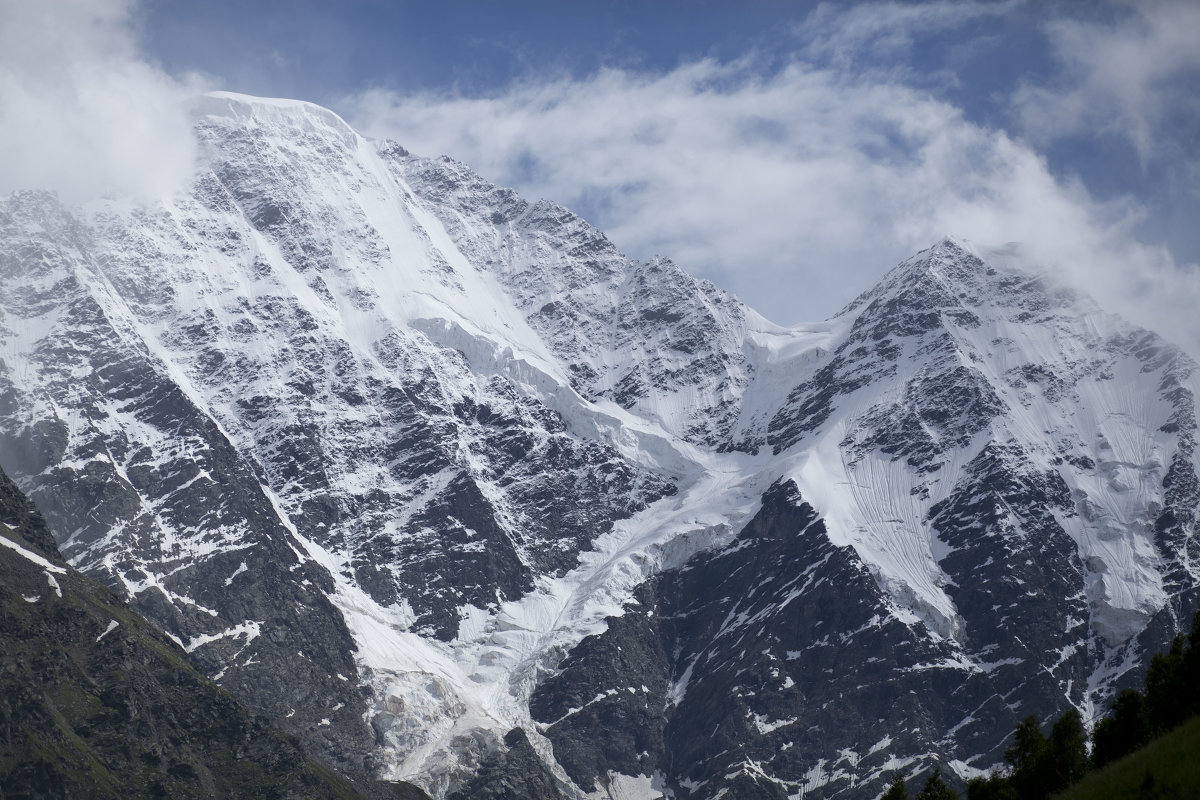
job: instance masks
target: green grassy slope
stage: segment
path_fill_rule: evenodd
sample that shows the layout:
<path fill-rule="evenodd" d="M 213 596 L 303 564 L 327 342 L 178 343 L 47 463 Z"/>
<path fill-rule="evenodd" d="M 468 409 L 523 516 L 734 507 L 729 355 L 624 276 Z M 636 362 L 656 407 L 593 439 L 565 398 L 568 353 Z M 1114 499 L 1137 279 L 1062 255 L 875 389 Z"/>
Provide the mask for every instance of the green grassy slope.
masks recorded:
<path fill-rule="evenodd" d="M 1154 740 L 1141 749 L 1087 776 L 1062 794 L 1056 796 L 1056 800 L 1193 800 L 1200 797 L 1200 717 L 1195 717 L 1176 729 Z"/>

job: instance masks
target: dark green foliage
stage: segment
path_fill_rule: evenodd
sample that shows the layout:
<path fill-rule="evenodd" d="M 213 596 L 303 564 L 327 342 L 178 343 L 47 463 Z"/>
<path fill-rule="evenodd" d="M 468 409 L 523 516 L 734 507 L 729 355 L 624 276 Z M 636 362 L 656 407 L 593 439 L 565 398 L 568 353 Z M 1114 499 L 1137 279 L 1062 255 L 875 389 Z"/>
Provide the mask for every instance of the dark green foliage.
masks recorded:
<path fill-rule="evenodd" d="M 1176 636 L 1167 654 L 1156 654 L 1151 661 L 1146 677 L 1146 703 L 1151 729 L 1156 733 L 1166 732 L 1186 719 L 1189 709 L 1186 700 L 1188 693 L 1183 670 L 1184 659 L 1183 636 Z"/>
<path fill-rule="evenodd" d="M 1094 767 L 1098 768 L 1110 763 L 1144 745 L 1151 737 L 1148 714 L 1144 696 L 1135 689 L 1126 689 L 1121 692 L 1113 703 L 1108 716 L 1098 721 L 1092 733 L 1093 743 L 1092 761 Z"/>
<path fill-rule="evenodd" d="M 1050 792 L 1054 793 L 1060 791 L 1083 777 L 1088 767 L 1087 738 L 1079 712 L 1073 708 L 1065 712 L 1054 725 L 1048 742 L 1050 763 L 1049 768 Z"/>
<path fill-rule="evenodd" d="M 1167 653 L 1158 654 L 1151 660 L 1145 682 L 1145 694 L 1128 688 L 1118 695 L 1107 717 L 1097 722 L 1092 734 L 1093 748 L 1090 760 L 1086 753 L 1086 739 L 1081 717 L 1074 709 L 1069 710 L 1053 725 L 1049 738 L 1044 737 L 1036 717 L 1030 716 L 1017 725 L 1012 746 L 1004 754 L 1010 766 L 1009 774 L 972 779 L 967 786 L 967 800 L 1043 800 L 1082 781 L 1094 784 L 1087 772 L 1125 762 L 1128 755 L 1153 749 L 1161 737 L 1200 712 L 1200 612 L 1196 613 L 1189 636 L 1177 635 Z M 1144 797 L 1174 797 L 1173 790 L 1162 790 L 1152 785 L 1139 785 L 1136 790 Z M 1177 779 L 1186 784 L 1190 776 Z M 1188 758 L 1200 763 L 1193 753 Z M 1152 782 L 1154 773 L 1146 771 Z M 1165 767 L 1155 764 L 1160 772 Z"/>
<path fill-rule="evenodd" d="M 943 781 L 940 775 L 940 769 L 935 768 L 923 787 L 916 797 L 916 800 L 958 800 L 957 796 L 953 790 Z"/>
<path fill-rule="evenodd" d="M 1141 786 L 1138 788 L 1142 794 L 1149 794 L 1155 791 L 1155 781 L 1152 774 L 1149 770 L 1145 771 Z"/>
<path fill-rule="evenodd" d="M 1011 767 L 1009 775 L 974 779 L 968 783 L 968 800 L 1042 800 L 1074 783 L 1085 775 L 1088 765 L 1085 732 L 1080 714 L 1074 709 L 1070 709 L 1055 722 L 1047 739 L 1042 732 L 1036 717 L 1030 716 L 1018 724 L 1014 732 L 1014 742 L 1004 755 Z"/>
<path fill-rule="evenodd" d="M 1006 779 L 998 776 L 991 776 L 987 778 L 978 777 L 970 779 L 967 783 L 967 800 L 1020 800 L 1015 793 Z"/>
<path fill-rule="evenodd" d="M 1138 750 L 1102 768 L 1094 769 L 1080 781 L 1055 798 L 1055 800 L 1192 800 L 1200 795 L 1200 717 L 1194 717 L 1174 730 L 1154 739 Z"/>
<path fill-rule="evenodd" d="M 1123 690 L 1115 700 L 1107 717 L 1099 721 L 1093 731 L 1092 763 L 1097 768 L 1111 763 L 1143 746 L 1153 738 L 1172 730 L 1200 711 L 1200 611 L 1194 616 L 1191 630 L 1186 638 L 1182 633 L 1174 639 L 1168 651 L 1154 656 L 1147 671 L 1144 694 L 1131 689 Z"/>
<path fill-rule="evenodd" d="M 893 778 L 888 788 L 881 797 L 880 800 L 908 800 L 908 794 L 902 774 L 897 773 Z"/>
<path fill-rule="evenodd" d="M 1048 743 L 1041 731 L 1036 716 L 1029 716 L 1018 724 L 1014 732 L 1014 743 L 1005 753 L 1005 758 L 1012 768 L 1008 780 L 1017 796 L 1034 800 L 1047 796 L 1052 767 Z"/>
<path fill-rule="evenodd" d="M 1191 631 L 1187 641 L 1187 648 L 1184 653 L 1182 662 L 1183 680 L 1187 693 L 1184 699 L 1187 705 L 1189 716 L 1200 714 L 1200 611 L 1194 617 Z"/>

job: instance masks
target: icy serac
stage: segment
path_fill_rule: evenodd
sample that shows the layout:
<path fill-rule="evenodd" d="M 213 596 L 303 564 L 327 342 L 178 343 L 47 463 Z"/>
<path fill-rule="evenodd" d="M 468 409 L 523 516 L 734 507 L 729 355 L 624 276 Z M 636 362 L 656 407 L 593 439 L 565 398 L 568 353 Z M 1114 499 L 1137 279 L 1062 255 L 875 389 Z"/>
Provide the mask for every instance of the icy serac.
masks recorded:
<path fill-rule="evenodd" d="M 182 643 L 209 674 L 332 760 L 419 783 L 437 796 L 596 797 L 873 797 L 897 769 L 912 775 L 936 763 L 962 778 L 1000 762 L 1011 725 L 1030 713 L 1047 717 L 1075 704 L 1090 715 L 1198 605 L 1196 364 L 1153 334 L 1122 323 L 1028 265 L 1018 249 L 986 250 L 950 238 L 909 259 L 829 322 L 783 329 L 665 259 L 633 262 L 570 210 L 490 185 L 462 164 L 363 139 L 333 113 L 309 104 L 218 93 L 198 101 L 195 121 L 205 160 L 189 190 L 151 205 L 116 200 L 68 210 L 49 194 L 21 193 L 0 204 L 0 464 L 41 507 L 70 563 L 123 589 L 134 606 Z"/>

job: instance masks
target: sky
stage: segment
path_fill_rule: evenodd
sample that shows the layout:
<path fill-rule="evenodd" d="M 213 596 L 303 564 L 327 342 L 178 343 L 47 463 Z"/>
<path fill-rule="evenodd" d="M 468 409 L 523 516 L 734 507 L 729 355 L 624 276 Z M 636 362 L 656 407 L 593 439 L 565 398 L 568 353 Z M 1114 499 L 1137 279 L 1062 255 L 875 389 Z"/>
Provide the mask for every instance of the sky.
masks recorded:
<path fill-rule="evenodd" d="M 1033 258 L 1095 295 L 1101 303 L 1200 352 L 1200 1 L 1122 2 L 811 2 L 678 0 L 538 2 L 317 0 L 0 0 L 0 153 L 0 193 L 36 185 L 79 201 L 106 191 L 156 195 L 187 178 L 196 156 L 188 131 L 188 101 L 196 92 L 216 89 L 309 100 L 334 109 L 366 136 L 394 139 L 418 155 L 451 155 L 497 183 L 564 204 L 594 224 L 631 257 L 663 256 L 733 292 L 775 322 L 790 324 L 827 318 L 901 260 L 949 233 L 984 245 L 1021 241 Z"/>

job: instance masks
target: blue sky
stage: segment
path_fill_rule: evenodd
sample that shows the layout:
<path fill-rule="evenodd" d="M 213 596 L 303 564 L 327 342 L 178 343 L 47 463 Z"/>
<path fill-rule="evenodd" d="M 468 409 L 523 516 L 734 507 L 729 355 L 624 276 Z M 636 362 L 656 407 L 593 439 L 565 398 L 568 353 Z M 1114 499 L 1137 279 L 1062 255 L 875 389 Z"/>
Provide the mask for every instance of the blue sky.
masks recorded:
<path fill-rule="evenodd" d="M 350 0 L 343 2 L 241 2 L 226 0 L 198 3 L 156 0 L 145 3 L 142 21 L 146 48 L 172 72 L 200 69 L 238 81 L 248 93 L 304 94 L 328 102 L 343 94 L 369 86 L 401 91 L 455 88 L 464 92 L 484 92 L 544 70 L 566 71 L 580 77 L 602 66 L 620 65 L 641 69 L 665 69 L 706 56 L 735 57 L 750 47 L 786 47 L 786 27 L 805 16 L 806 5 L 792 2 L 502 2 L 478 0 L 439 3 Z"/>
<path fill-rule="evenodd" d="M 1200 339 L 1194 312 L 1200 297 L 1200 2 L 1150 2 L 856 2 L 485 2 L 81 0 L 0 0 L 8 24 L 0 35 L 0 87 L 10 152 L 29 139 L 20 120 L 57 114 L 64 124 L 37 136 L 91 155 L 70 169 L 35 152 L 0 170 L 0 189 L 45 179 L 79 183 L 92 170 L 95 187 L 137 174 L 147 152 L 162 154 L 149 177 L 171 173 L 163 165 L 183 158 L 172 100 L 205 88 L 301 98 L 332 107 L 368 136 L 393 138 L 420 155 L 447 153 L 530 196 L 555 199 L 581 213 L 635 258 L 660 253 L 732 290 L 771 318 L 784 324 L 827 317 L 899 260 L 947 232 L 989 244 L 1016 240 L 1128 316 L 1166 328 L 1178 340 Z M 141 113 L 139 141 L 127 145 L 130 116 Z"/>

